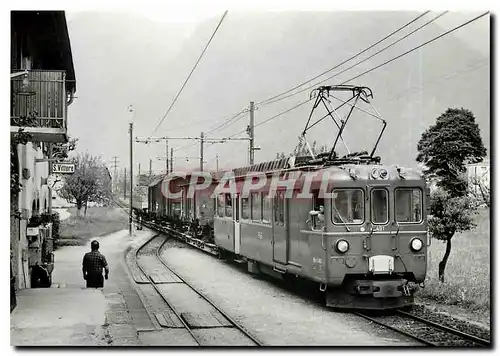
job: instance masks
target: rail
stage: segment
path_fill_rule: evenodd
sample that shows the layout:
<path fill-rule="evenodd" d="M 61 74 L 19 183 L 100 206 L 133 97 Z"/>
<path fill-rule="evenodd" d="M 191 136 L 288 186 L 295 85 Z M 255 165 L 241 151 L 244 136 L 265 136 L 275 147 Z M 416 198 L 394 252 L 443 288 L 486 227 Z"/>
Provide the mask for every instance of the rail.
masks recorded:
<path fill-rule="evenodd" d="M 230 323 L 230 327 L 233 327 L 237 329 L 257 346 L 262 346 L 262 343 L 226 313 L 210 299 L 196 288 L 190 283 L 171 268 L 165 260 L 161 257 L 160 252 L 164 247 L 168 240 L 168 234 L 166 239 L 156 248 L 155 253 L 156 258 L 160 261 L 167 271 L 179 279 L 183 283 L 204 300 Z M 182 325 L 196 342 L 201 346 L 203 346 L 203 337 L 193 332 L 193 328 L 186 322 L 182 316 L 182 313 L 178 311 L 172 303 L 166 298 L 158 287 L 158 283 L 154 281 L 152 277 L 148 274 L 146 270 L 139 262 L 139 255 L 144 248 L 161 234 L 156 234 L 137 249 L 135 253 L 135 259 L 137 266 L 157 293 L 172 311 L 182 324 Z"/>
<path fill-rule="evenodd" d="M 394 315 L 371 316 L 363 312 L 354 312 L 354 314 L 370 321 L 420 342 L 428 346 L 439 347 L 488 347 L 491 345 L 489 341 L 431 321 L 400 310 L 396 310 Z"/>

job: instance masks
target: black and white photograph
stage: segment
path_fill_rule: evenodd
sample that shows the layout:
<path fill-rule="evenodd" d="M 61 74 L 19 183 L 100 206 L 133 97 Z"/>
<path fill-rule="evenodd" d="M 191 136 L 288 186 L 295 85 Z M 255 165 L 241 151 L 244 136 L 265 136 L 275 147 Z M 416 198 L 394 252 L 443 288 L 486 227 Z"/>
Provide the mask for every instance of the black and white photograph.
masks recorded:
<path fill-rule="evenodd" d="M 490 170 L 493 148 L 493 71 L 494 11 L 483 9 L 450 9 L 438 3 L 417 8 L 321 8 L 305 2 L 298 6 L 190 1 L 157 2 L 111 3 L 28 7 L 20 3 L 8 10 L 10 84 L 4 95 L 10 116 L 10 172 L 10 344 L 14 349 L 45 346 L 196 349 L 200 347 L 239 350 L 282 347 L 333 348 L 439 349 L 493 349 L 493 250 Z"/>

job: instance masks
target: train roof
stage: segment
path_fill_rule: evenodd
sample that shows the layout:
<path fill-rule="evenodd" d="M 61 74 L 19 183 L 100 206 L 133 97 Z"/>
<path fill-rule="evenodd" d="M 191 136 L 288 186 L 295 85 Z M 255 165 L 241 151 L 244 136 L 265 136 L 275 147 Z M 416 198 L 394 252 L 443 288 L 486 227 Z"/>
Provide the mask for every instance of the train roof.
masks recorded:
<path fill-rule="evenodd" d="M 353 160 L 349 161 L 345 160 L 343 164 L 329 164 L 329 162 L 322 162 L 318 159 L 314 160 L 309 157 L 299 156 L 264 162 L 250 166 L 242 167 L 223 172 L 209 172 L 212 178 L 212 184 L 218 184 L 224 175 L 231 172 L 236 180 L 240 181 L 252 173 L 262 173 L 267 176 L 271 176 L 276 174 L 283 175 L 289 175 L 295 172 L 327 172 L 330 174 L 329 179 L 341 181 L 352 180 L 422 180 L 423 176 L 420 170 L 413 169 L 402 167 L 395 165 L 386 165 L 374 162 L 365 163 L 361 160 Z M 196 171 L 191 172 L 187 172 L 185 177 L 174 174 L 156 177 L 149 186 L 151 187 L 156 186 L 164 181 L 177 180 L 181 180 L 179 186 L 187 186 L 191 184 L 200 184 L 203 180 L 202 176 L 195 182 L 190 182 L 190 178 Z M 321 181 L 324 177 L 319 174 L 312 181 Z M 382 172 L 382 178 L 379 176 Z"/>
<path fill-rule="evenodd" d="M 275 160 L 238 168 L 232 170 L 236 179 L 244 177 L 250 173 L 254 173 L 261 172 L 270 175 L 281 172 L 304 171 L 316 171 L 323 170 L 335 173 L 335 179 L 340 179 L 344 178 L 351 179 L 354 174 L 357 179 L 363 179 L 368 180 L 372 178 L 372 173 L 375 168 L 388 171 L 388 179 L 408 179 L 417 180 L 422 179 L 422 175 L 421 171 L 393 165 L 386 165 L 380 164 L 380 157 L 370 157 L 361 152 L 361 154 L 356 153 L 337 159 L 329 161 L 325 159 L 326 155 L 320 156 L 314 159 L 309 156 L 293 156 L 286 158 Z"/>

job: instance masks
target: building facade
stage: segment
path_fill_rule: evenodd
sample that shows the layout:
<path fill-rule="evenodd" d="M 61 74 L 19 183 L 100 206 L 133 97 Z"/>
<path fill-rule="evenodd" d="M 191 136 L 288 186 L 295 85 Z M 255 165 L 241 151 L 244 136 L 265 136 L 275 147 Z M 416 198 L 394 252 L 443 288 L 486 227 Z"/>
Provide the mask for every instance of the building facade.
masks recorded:
<path fill-rule="evenodd" d="M 491 202 L 490 175 L 490 160 L 484 160 L 483 162 L 472 164 L 467 165 L 467 180 L 469 192 L 479 205 L 489 207 Z"/>
<path fill-rule="evenodd" d="M 47 263 L 47 256 L 42 255 L 44 250 L 50 251 L 51 230 L 49 222 L 47 229 L 30 228 L 35 224 L 34 218 L 46 213 L 51 213 L 52 193 L 47 184 L 47 180 L 51 172 L 52 147 L 56 144 L 68 142 L 67 123 L 68 106 L 72 103 L 76 88 L 76 80 L 65 14 L 63 11 L 11 11 L 11 61 L 10 88 L 11 94 L 10 117 L 11 148 L 11 268 L 16 281 L 15 288 L 30 288 L 32 274 L 35 266 Z"/>

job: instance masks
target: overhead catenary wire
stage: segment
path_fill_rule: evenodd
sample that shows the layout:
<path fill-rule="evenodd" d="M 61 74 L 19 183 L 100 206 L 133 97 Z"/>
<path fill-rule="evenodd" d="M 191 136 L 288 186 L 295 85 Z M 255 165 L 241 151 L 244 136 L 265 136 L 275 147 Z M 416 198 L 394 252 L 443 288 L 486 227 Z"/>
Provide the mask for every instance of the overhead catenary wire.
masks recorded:
<path fill-rule="evenodd" d="M 256 103 L 261 105 L 265 102 L 276 98 L 306 84 L 335 69 L 353 59 L 369 50 L 387 39 L 424 16 L 431 11 L 427 11 L 416 17 L 416 18 L 402 26 L 365 49 L 359 52 L 353 56 L 345 60 L 339 64 L 301 84 L 290 89 L 280 94 L 274 96 L 263 101 Z M 244 109 L 230 118 L 220 125 L 206 132 L 207 133 L 212 133 L 217 131 L 221 129 L 225 126 L 228 127 L 235 123 L 243 118 L 243 116 L 237 117 L 247 111 Z M 192 143 L 180 147 L 174 150 L 176 152 L 188 148 L 192 147 L 196 145 L 196 143 Z M 278 99 L 268 103 L 269 104 L 282 99 Z M 295 93 L 285 97 L 286 98 L 290 96 L 295 95 Z M 242 131 L 237 134 L 239 134 L 246 131 Z"/>
<path fill-rule="evenodd" d="M 369 73 L 398 59 L 408 54 L 445 36 L 475 21 L 483 17 L 489 13 L 488 11 L 477 16 L 472 19 L 465 22 L 435 37 L 393 58 L 367 70 L 341 83 L 341 85 L 345 84 L 351 81 Z M 310 101 L 311 99 L 302 102 L 263 121 L 255 125 L 255 127 L 265 124 L 279 117 L 284 114 L 296 109 L 301 106 Z M 233 137 L 245 132 L 247 130 L 242 130 L 228 137 Z"/>
<path fill-rule="evenodd" d="M 234 115 L 215 128 L 213 128 L 206 132 L 207 134 L 212 133 L 219 131 L 223 128 L 226 128 L 232 125 L 240 120 L 245 116 L 241 114 L 245 114 L 249 111 L 245 108 L 238 113 Z"/>
<path fill-rule="evenodd" d="M 204 133 L 207 134 L 213 133 L 221 129 L 224 125 L 229 125 L 226 127 L 228 127 L 243 118 L 245 116 L 240 116 L 248 111 L 247 110 L 246 108 L 233 115 L 229 118 L 224 120 L 224 122 L 218 126 Z M 194 146 L 197 145 L 197 142 L 193 143 L 190 143 L 181 147 L 174 149 L 174 153 Z"/>
<path fill-rule="evenodd" d="M 362 76 L 367 74 L 392 62 L 416 50 L 437 40 L 465 26 L 489 14 L 489 10 L 477 16 L 472 19 L 465 22 L 427 41 L 393 58 L 367 70 L 341 83 L 341 85 L 345 84 Z"/>
<path fill-rule="evenodd" d="M 323 83 L 340 75 L 348 71 L 374 57 L 392 47 L 406 38 L 410 36 L 435 21 L 439 18 L 445 15 L 449 11 L 444 11 L 425 23 L 410 32 L 404 36 L 400 38 L 383 48 L 373 54 L 372 55 L 361 60 L 339 72 L 311 85 L 296 92 L 290 94 L 284 97 L 273 100 L 264 104 L 265 105 L 271 104 L 275 102 L 283 100 L 290 97 L 301 93 L 311 89 L 318 85 Z"/>
<path fill-rule="evenodd" d="M 283 111 L 261 122 L 254 125 L 254 127 L 257 127 L 262 125 L 279 117 L 291 111 L 296 109 L 312 100 L 313 99 L 308 99 L 304 101 L 299 103 L 292 107 Z M 245 130 L 247 129 L 240 131 L 228 137 L 230 137 L 231 138 L 247 131 Z"/>
<path fill-rule="evenodd" d="M 228 11 L 226 10 L 223 15 L 213 33 L 196 62 L 182 86 L 164 115 L 157 125 L 153 131 L 151 135 L 152 135 L 156 132 L 170 112 L 181 93 L 198 65 L 211 42 L 221 25 L 223 21 L 226 16 Z"/>
<path fill-rule="evenodd" d="M 220 119 L 213 122 L 214 124 L 218 124 L 221 123 L 220 126 L 223 126 L 235 119 L 236 117 L 240 115 L 246 111 L 246 109 L 244 109 L 234 114 L 231 117 L 227 118 Z M 193 125 L 206 123 L 207 119 L 191 122 L 189 122 L 183 125 L 174 126 L 168 129 L 172 131 L 173 131 L 188 127 Z M 219 126 L 217 128 L 211 129 L 209 130 L 218 130 Z M 238 121 L 239 119 L 235 120 Z"/>
<path fill-rule="evenodd" d="M 489 14 L 489 10 L 473 18 L 427 41 L 395 57 L 365 71 L 341 83 L 340 85 L 343 85 L 351 81 L 369 73 L 398 59 L 410 53 L 443 37 Z M 268 119 L 255 125 L 255 127 L 265 124 L 273 120 L 287 112 L 291 111 L 311 100 L 309 99 Z M 241 131 L 233 135 L 234 136 L 246 131 Z"/>
<path fill-rule="evenodd" d="M 414 19 L 402 26 L 392 32 L 388 35 L 379 40 L 368 47 L 338 64 L 331 68 L 302 83 L 291 88 L 279 94 L 273 96 L 267 99 L 257 102 L 257 105 L 264 105 L 271 101 L 275 102 L 275 99 L 281 96 L 301 87 L 322 76 L 327 73 L 331 72 L 339 67 L 371 49 L 387 39 L 410 25 L 418 20 L 431 11 L 428 10 L 418 16 Z"/>

